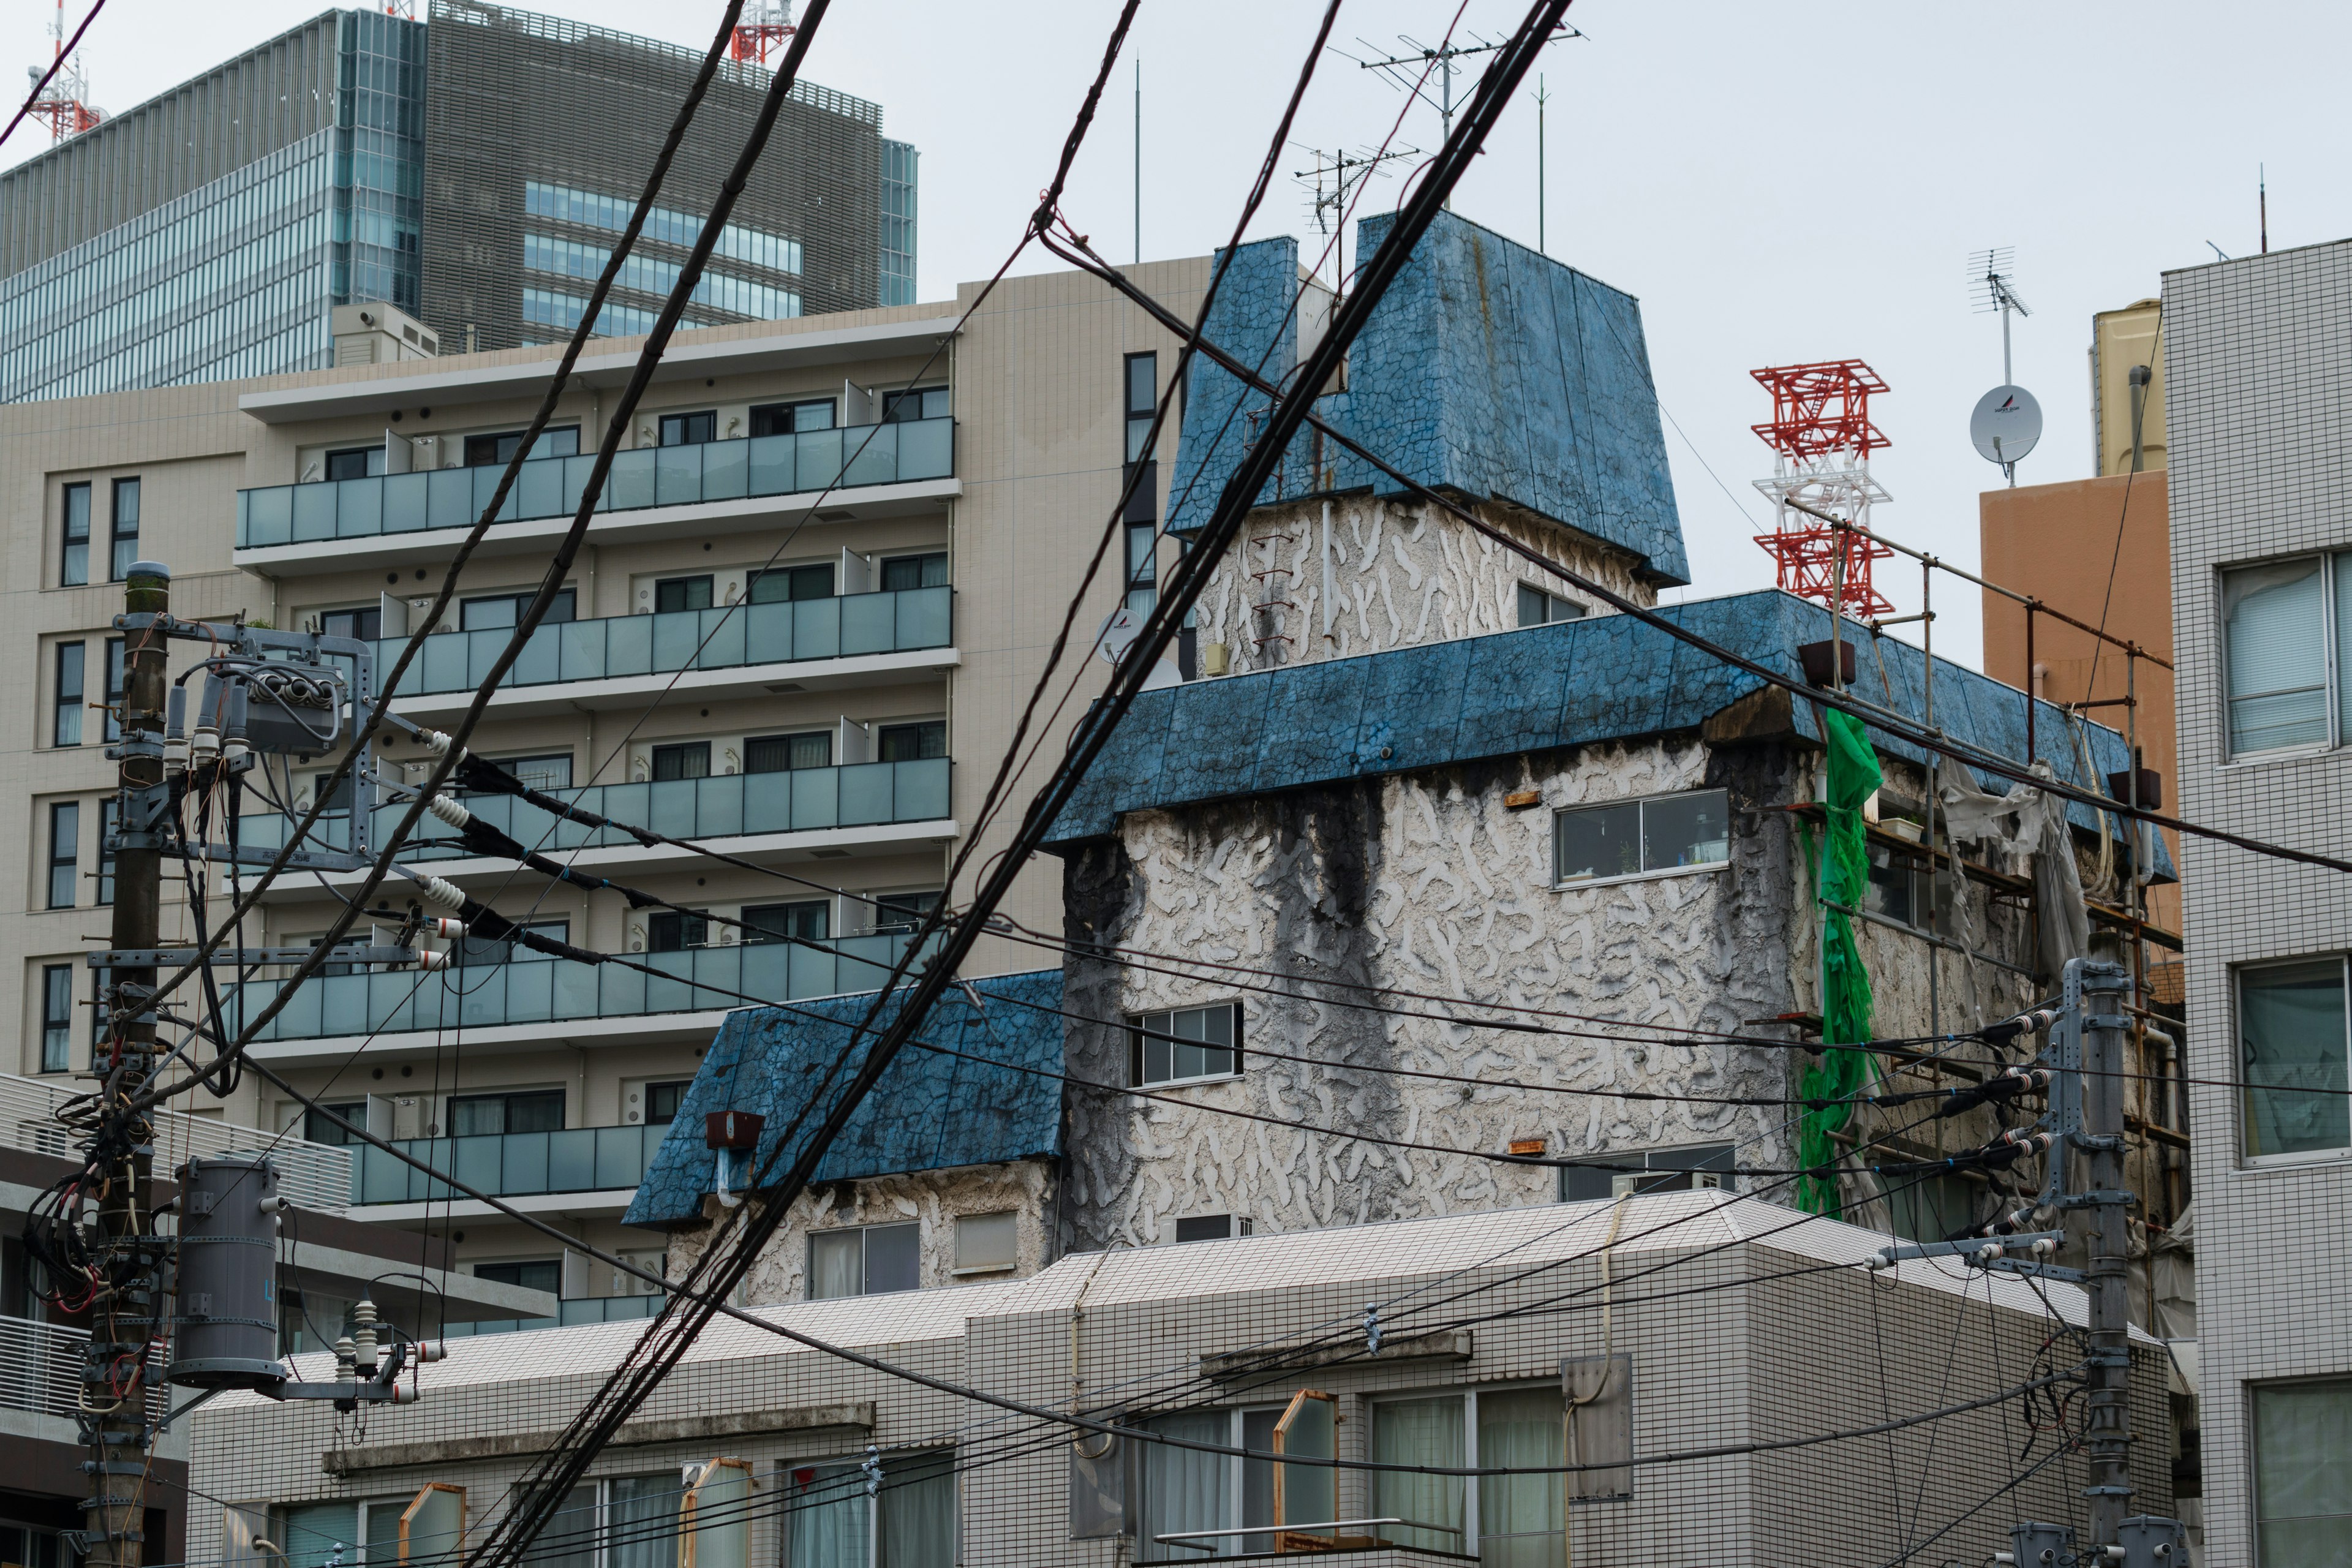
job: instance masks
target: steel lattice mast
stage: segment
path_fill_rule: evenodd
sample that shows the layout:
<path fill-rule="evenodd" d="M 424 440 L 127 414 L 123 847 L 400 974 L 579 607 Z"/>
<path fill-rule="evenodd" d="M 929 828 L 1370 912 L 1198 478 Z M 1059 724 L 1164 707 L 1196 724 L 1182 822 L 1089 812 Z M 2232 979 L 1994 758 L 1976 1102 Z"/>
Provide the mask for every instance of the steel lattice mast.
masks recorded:
<path fill-rule="evenodd" d="M 1868 454 L 1891 444 L 1870 420 L 1869 398 L 1890 389 L 1861 359 L 1756 369 L 1750 374 L 1773 395 L 1773 417 L 1751 427 L 1776 453 L 1774 473 L 1754 485 L 1775 503 L 1775 531 L 1755 538 L 1777 562 L 1777 586 L 1863 619 L 1883 616 L 1895 607 L 1874 588 L 1872 563 L 1892 556 L 1889 548 L 1858 533 L 1836 530 L 1790 505 L 1793 500 L 1868 528 L 1872 504 L 1892 499 L 1869 472 Z"/>

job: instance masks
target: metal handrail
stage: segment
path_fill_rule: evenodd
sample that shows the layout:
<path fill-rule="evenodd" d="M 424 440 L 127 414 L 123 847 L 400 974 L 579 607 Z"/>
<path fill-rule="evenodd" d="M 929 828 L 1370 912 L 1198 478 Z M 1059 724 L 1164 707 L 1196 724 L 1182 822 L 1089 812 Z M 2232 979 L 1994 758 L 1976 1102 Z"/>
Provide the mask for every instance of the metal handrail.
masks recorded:
<path fill-rule="evenodd" d="M 279 1193 L 290 1202 L 312 1212 L 343 1214 L 350 1202 L 353 1163 L 349 1150 L 183 1113 L 160 1110 L 154 1112 L 156 1169 L 174 1169 L 188 1157 L 266 1152 L 279 1172 Z M 80 1161 L 75 1132 L 58 1119 L 60 1110 L 78 1092 L 70 1080 L 46 1080 L 0 1073 L 0 1143 L 50 1157 Z"/>

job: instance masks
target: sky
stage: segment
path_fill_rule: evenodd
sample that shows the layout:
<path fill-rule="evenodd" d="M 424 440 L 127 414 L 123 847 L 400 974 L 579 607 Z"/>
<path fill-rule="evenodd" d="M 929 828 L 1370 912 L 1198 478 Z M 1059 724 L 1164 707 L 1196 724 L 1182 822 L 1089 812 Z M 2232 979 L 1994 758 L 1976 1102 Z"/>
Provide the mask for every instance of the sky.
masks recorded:
<path fill-rule="evenodd" d="M 1549 254 L 1639 298 L 1695 582 L 1685 597 L 1769 585 L 1771 562 L 1749 538 L 1769 523 L 1751 481 L 1770 470 L 1769 452 L 1748 428 L 1769 413 L 1753 367 L 1859 356 L 1890 384 L 1874 413 L 1893 444 L 1872 465 L 1894 500 L 1875 513 L 1879 530 L 1965 566 L 1976 562 L 1977 495 L 2001 479 L 1967 441 L 1969 407 L 2002 377 L 1999 323 L 1973 310 L 1966 272 L 1972 251 L 2013 247 L 2017 289 L 2034 313 L 2014 324 L 2016 376 L 2043 405 L 2046 434 L 2018 471 L 2023 484 L 2084 478 L 2092 466 L 2086 353 L 2092 313 L 2159 293 L 2162 272 L 2258 249 L 2257 178 L 2266 177 L 2273 248 L 2352 236 L 2352 173 L 2339 71 L 2352 47 L 2352 6 L 2281 1 L 2222 9 L 2167 3 L 1976 7 L 1716 0 L 1579 0 L 1568 16 L 1585 35 L 1547 51 L 1541 185 L 1532 83 L 1456 193 L 1455 211 L 1525 244 L 1542 239 Z M 920 149 L 919 291 L 937 300 L 1000 265 L 1045 182 L 1117 14 L 1112 0 L 837 0 L 812 48 L 808 77 L 883 105 L 886 132 Z M 1141 250 L 1146 258 L 1203 253 L 1228 235 L 1321 13 L 1305 0 L 1145 0 L 1108 99 L 1076 163 L 1065 211 L 1114 260 L 1135 253 L 1137 193 L 1136 70 L 1141 69 Z M 1253 237 L 1314 232 L 1298 172 L 1317 147 L 1360 150 L 1388 140 L 1426 151 L 1441 140 L 1438 115 L 1346 56 L 1504 35 L 1525 11 L 1509 0 L 1347 0 Z M 204 5 L 109 0 L 82 47 L 96 101 L 124 109 L 317 13 L 294 0 Z M 707 0 L 656 5 L 549 0 L 536 9 L 704 47 L 721 11 Z M 17 0 L 0 10 L 0 57 L 47 64 L 48 5 Z M 1981 651 L 1978 617 L 1948 580 L 1937 650 L 1973 664 Z M 40 151 L 47 132 L 27 123 L 0 151 L 0 166 Z M 1917 607 L 1916 568 L 1881 577 L 1899 613 Z M 1391 208 L 1403 180 L 1374 181 L 1361 212 Z M 1033 249 L 1018 271 L 1058 266 Z M 68 29 L 89 0 L 68 0 Z"/>

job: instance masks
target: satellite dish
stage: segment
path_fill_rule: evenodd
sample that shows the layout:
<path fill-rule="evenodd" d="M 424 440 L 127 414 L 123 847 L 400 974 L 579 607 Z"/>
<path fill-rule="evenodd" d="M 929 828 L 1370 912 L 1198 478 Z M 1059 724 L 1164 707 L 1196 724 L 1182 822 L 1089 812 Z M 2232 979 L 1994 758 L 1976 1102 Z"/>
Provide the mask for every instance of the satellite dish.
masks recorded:
<path fill-rule="evenodd" d="M 1139 632 L 1144 617 L 1129 608 L 1123 605 L 1106 617 L 1098 632 L 1096 652 L 1106 663 L 1117 665 L 1132 645 Z"/>
<path fill-rule="evenodd" d="M 1970 416 L 1969 432 L 1973 446 L 1985 459 L 2007 468 L 2027 456 L 2037 444 L 2042 429 L 2042 417 L 2037 400 L 2022 387 L 2006 384 L 1991 389 L 1979 400 Z"/>

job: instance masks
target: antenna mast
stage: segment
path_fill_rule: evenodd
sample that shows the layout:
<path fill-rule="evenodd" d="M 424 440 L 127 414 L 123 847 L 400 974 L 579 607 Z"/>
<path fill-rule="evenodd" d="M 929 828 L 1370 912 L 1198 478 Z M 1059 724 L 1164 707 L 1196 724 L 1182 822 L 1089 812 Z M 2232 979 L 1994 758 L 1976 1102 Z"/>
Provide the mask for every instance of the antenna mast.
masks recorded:
<path fill-rule="evenodd" d="M 1444 137 L 1450 137 L 1454 112 L 1454 74 L 1455 59 L 1495 51 L 1504 47 L 1504 41 L 1482 39 L 1468 45 L 1454 45 L 1450 39 L 1433 48 L 1402 34 L 1398 37 L 1411 52 L 1382 58 L 1359 60 L 1360 68 L 1381 70 L 1392 82 L 1429 102 L 1427 92 L 1422 85 L 1433 63 L 1440 77 L 1440 97 L 1433 102 L 1441 114 Z M 1576 28 L 1562 22 L 1544 43 L 1587 37 Z M 1422 67 L 1419 76 L 1405 74 L 1407 67 Z M 1453 210 L 1450 195 L 1444 210 Z"/>
<path fill-rule="evenodd" d="M 1891 443 L 1870 421 L 1869 398 L 1890 389 L 1863 360 L 1848 359 L 1754 370 L 1751 374 L 1773 397 L 1773 418 L 1751 428 L 1776 454 L 1774 474 L 1754 485 L 1776 504 L 1775 532 L 1754 538 L 1777 562 L 1776 585 L 1785 592 L 1822 602 L 1836 614 L 1857 619 L 1882 618 L 1895 608 L 1872 584 L 1872 563 L 1893 556 L 1890 548 L 1857 532 L 1832 527 L 1790 504 L 1795 501 L 1867 529 L 1872 504 L 1892 500 L 1867 469 L 1868 454 Z"/>
<path fill-rule="evenodd" d="M 1385 151 L 1367 147 L 1353 155 L 1341 149 L 1328 153 L 1318 149 L 1309 149 L 1316 162 L 1313 170 L 1295 172 L 1293 177 L 1302 184 L 1313 182 L 1308 213 L 1318 232 L 1331 235 L 1335 221 L 1340 226 L 1339 240 L 1335 251 L 1334 290 L 1343 289 L 1346 277 L 1344 221 L 1352 189 L 1384 170 L 1385 163 L 1421 155 L 1417 148 L 1401 148 Z"/>
<path fill-rule="evenodd" d="M 771 53 L 780 52 L 796 29 L 791 18 L 789 0 L 756 0 L 745 5 L 731 38 L 730 58 L 737 61 L 764 67 Z"/>
<path fill-rule="evenodd" d="M 26 68 L 29 79 L 37 89 L 45 75 L 48 77 L 48 87 L 28 106 L 27 113 L 48 123 L 55 142 L 94 128 L 104 119 L 104 111 L 89 103 L 88 83 L 78 49 L 69 61 L 65 55 L 66 31 L 64 0 L 58 0 L 48 30 L 53 39 L 53 63 L 50 71 L 37 66 Z"/>
<path fill-rule="evenodd" d="M 2012 315 L 2030 316 L 2031 310 L 2015 290 L 2013 248 L 1994 247 L 1972 255 L 1969 270 L 1979 313 L 1998 311 L 2002 331 L 2003 376 L 2001 384 L 1981 399 L 1972 418 L 1971 436 L 1980 453 L 2001 467 L 2009 485 L 2014 489 L 2016 462 L 2030 452 L 2041 434 L 2041 413 L 2033 397 L 2014 382 L 2011 326 Z"/>

